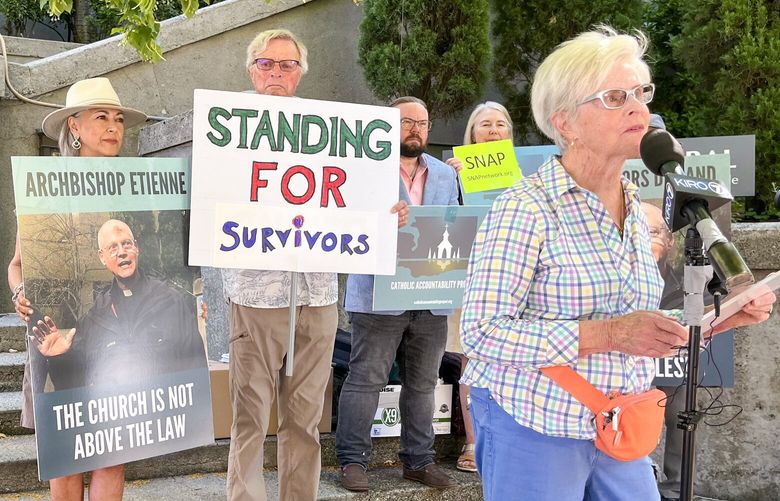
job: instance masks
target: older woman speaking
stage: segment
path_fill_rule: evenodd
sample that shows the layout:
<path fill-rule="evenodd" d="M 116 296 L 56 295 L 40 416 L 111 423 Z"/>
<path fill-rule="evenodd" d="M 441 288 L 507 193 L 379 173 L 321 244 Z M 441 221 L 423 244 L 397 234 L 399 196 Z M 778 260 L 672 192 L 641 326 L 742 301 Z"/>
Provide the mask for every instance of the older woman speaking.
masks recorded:
<path fill-rule="evenodd" d="M 644 56 L 647 41 L 641 33 L 623 36 L 604 26 L 561 44 L 538 68 L 532 89 L 532 107 L 537 124 L 563 151 L 497 199 L 478 233 L 470 261 L 461 325 L 462 343 L 469 362 L 462 381 L 471 386 L 471 409 L 477 442 L 476 455 L 486 500 L 657 500 L 659 496 L 649 458 L 620 461 L 596 448 L 594 413 L 540 370 L 552 366 L 568 366 L 604 395 L 641 393 L 648 390 L 654 376 L 653 358 L 668 355 L 687 343 L 687 329 L 674 318 L 658 311 L 663 284 L 652 254 L 647 225 L 635 186 L 620 175 L 624 161 L 638 156 L 640 140 L 647 130 L 654 88 Z M 716 331 L 765 320 L 776 297 L 770 293 L 755 300 Z"/>

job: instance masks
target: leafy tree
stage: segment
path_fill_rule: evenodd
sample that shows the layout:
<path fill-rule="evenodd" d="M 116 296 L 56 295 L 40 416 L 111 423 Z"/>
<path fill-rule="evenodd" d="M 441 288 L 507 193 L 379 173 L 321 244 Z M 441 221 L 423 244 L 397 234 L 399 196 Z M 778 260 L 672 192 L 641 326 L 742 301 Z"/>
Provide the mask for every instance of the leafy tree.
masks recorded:
<path fill-rule="evenodd" d="M 428 105 L 432 117 L 449 117 L 475 103 L 480 97 L 486 82 L 490 49 L 488 33 L 488 0 L 407 0 L 400 2 L 393 0 L 364 0 L 365 17 L 360 27 L 359 60 L 370 88 L 377 98 L 387 100 L 404 95 L 412 95 L 424 100 Z"/>
<path fill-rule="evenodd" d="M 668 129 L 677 137 L 698 137 L 706 127 L 699 112 L 698 79 L 694 74 L 688 72 L 675 56 L 672 43 L 680 37 L 682 29 L 682 2 L 678 0 L 655 0 L 647 4 L 644 30 L 651 40 L 649 59 L 653 72 L 653 80 L 657 87 L 653 102 L 650 106 L 653 112 L 659 113 L 663 118 Z"/>
<path fill-rule="evenodd" d="M 5 16 L 5 29 L 8 34 L 12 36 L 26 36 L 26 28 L 28 21 L 37 21 L 44 18 L 44 11 L 40 8 L 38 0 L 0 0 L 0 13 Z"/>
<path fill-rule="evenodd" d="M 168 6 L 171 2 L 164 0 L 101 0 L 107 9 L 116 13 L 118 21 L 111 30 L 111 35 L 120 34 L 124 35 L 123 43 L 129 43 L 139 54 L 142 60 L 146 61 L 157 62 L 163 59 L 162 50 L 157 41 L 160 29 L 158 5 Z M 47 7 L 50 14 L 57 19 L 64 13 L 68 13 L 74 10 L 74 0 L 40 0 L 42 8 Z M 178 0 L 181 11 L 188 18 L 193 16 L 200 6 L 199 0 Z M 205 4 L 209 4 L 212 0 L 200 0 Z M 76 4 L 82 0 L 75 0 Z"/>
<path fill-rule="evenodd" d="M 752 211 L 761 218 L 777 213 L 769 208 L 780 177 L 780 147 L 776 140 L 780 133 L 780 66 L 780 0 L 703 0 L 699 2 L 688 2 L 681 0 L 656 0 L 666 11 L 665 22 L 676 26 L 658 40 L 657 45 L 671 47 L 671 59 L 667 50 L 661 75 L 668 76 L 676 97 L 660 102 L 658 110 L 673 118 L 676 133 L 688 135 L 723 135 L 756 134 L 756 198 L 748 202 L 748 212 Z"/>
<path fill-rule="evenodd" d="M 620 31 L 641 27 L 644 0 L 527 0 L 523 1 L 495 1 L 492 28 L 494 43 L 493 75 L 498 87 L 505 99 L 504 103 L 513 119 L 516 138 L 522 143 L 538 142 L 540 134 L 535 126 L 530 105 L 530 90 L 536 68 L 557 45 L 568 39 L 601 23 L 609 25 Z"/>

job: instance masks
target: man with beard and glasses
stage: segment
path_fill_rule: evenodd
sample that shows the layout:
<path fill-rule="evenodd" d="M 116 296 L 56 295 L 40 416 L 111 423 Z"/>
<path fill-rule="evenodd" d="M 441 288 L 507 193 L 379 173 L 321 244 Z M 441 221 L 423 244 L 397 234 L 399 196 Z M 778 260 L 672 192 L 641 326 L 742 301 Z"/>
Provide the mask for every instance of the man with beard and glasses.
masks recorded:
<path fill-rule="evenodd" d="M 400 397 L 401 437 L 399 456 L 403 465 L 403 477 L 432 487 L 445 488 L 455 485 L 454 481 L 434 463 L 434 433 L 432 423 L 434 408 L 434 392 L 447 337 L 447 316 L 453 310 L 409 311 L 373 311 L 373 275 L 348 275 L 344 309 L 349 312 L 352 325 L 352 344 L 349 372 L 340 395 L 336 441 L 336 454 L 342 469 L 341 486 L 353 491 L 365 491 L 369 489 L 366 471 L 371 450 L 371 427 L 378 404 L 380 390 L 386 385 L 393 362 L 397 357 L 402 385 Z M 416 97 L 400 97 L 389 105 L 400 109 L 400 186 L 401 198 L 411 205 L 458 205 L 458 188 L 454 169 L 425 153 L 431 123 L 425 103 Z"/>

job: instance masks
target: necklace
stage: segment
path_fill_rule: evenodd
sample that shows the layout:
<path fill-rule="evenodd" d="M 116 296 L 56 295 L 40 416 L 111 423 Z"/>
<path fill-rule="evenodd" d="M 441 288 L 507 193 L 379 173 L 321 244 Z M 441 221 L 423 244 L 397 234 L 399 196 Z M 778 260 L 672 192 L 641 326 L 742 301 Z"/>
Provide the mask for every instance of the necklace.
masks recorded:
<path fill-rule="evenodd" d="M 414 182 L 418 169 L 419 165 L 419 161 L 418 163 L 416 163 L 414 168 L 412 172 L 409 176 L 411 181 Z"/>

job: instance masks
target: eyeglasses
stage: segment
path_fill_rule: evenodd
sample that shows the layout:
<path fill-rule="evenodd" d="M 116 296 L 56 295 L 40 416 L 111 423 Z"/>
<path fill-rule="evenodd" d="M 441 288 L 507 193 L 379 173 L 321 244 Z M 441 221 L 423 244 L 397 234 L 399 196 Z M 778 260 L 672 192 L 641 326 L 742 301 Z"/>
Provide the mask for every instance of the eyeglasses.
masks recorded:
<path fill-rule="evenodd" d="M 273 59 L 265 58 L 257 58 L 254 62 L 258 69 L 264 71 L 268 71 L 272 70 L 275 65 L 279 64 L 280 69 L 285 72 L 291 72 L 298 68 L 300 63 L 296 60 L 282 60 L 278 61 Z"/>
<path fill-rule="evenodd" d="M 651 83 L 636 86 L 631 89 L 609 89 L 597 92 L 583 99 L 578 105 L 586 103 L 597 99 L 600 100 L 606 109 L 619 109 L 625 106 L 629 96 L 634 96 L 639 103 L 646 104 L 651 102 L 654 95 L 655 85 Z"/>
<path fill-rule="evenodd" d="M 115 242 L 103 249 L 104 252 L 108 253 L 110 257 L 115 257 L 119 254 L 120 250 L 120 246 L 123 251 L 127 251 L 135 249 L 136 245 L 135 240 L 130 239 L 126 239 L 119 242 Z"/>
<path fill-rule="evenodd" d="M 402 129 L 407 131 L 412 129 L 416 125 L 422 130 L 430 130 L 432 127 L 432 121 L 428 120 L 415 120 L 408 118 L 402 118 L 400 122 Z"/>

